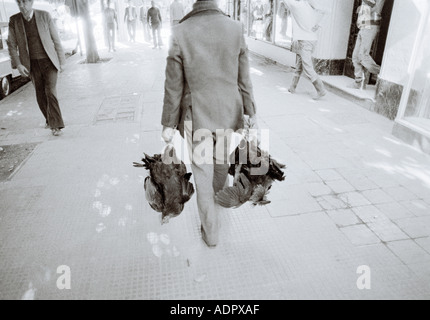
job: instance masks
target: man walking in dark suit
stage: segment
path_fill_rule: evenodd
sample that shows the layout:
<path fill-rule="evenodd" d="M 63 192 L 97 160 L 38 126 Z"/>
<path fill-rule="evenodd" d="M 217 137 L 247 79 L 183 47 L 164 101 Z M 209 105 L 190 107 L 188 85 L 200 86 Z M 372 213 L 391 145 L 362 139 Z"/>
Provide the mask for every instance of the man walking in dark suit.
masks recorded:
<path fill-rule="evenodd" d="M 53 20 L 48 12 L 39 10 L 33 10 L 33 4 L 34 0 L 16 0 L 19 7 L 20 13 L 11 16 L 9 23 L 8 48 L 11 59 L 12 68 L 17 69 L 23 77 L 30 77 L 35 87 L 37 100 L 40 109 L 46 120 L 46 128 L 51 128 L 53 136 L 57 136 L 61 134 L 61 130 L 64 125 L 57 97 L 56 88 L 58 75 L 58 71 L 62 71 L 62 67 L 66 63 L 64 52 Z"/>
<path fill-rule="evenodd" d="M 249 72 L 248 52 L 243 33 L 243 26 L 240 22 L 232 20 L 221 11 L 214 0 L 197 0 L 193 6 L 193 10 L 189 13 L 173 28 L 167 61 L 163 111 L 161 122 L 163 126 L 162 137 L 166 143 L 171 143 L 176 128 L 188 138 L 189 150 L 192 150 L 192 168 L 196 185 L 198 210 L 200 218 L 202 238 L 209 247 L 216 246 L 219 239 L 220 217 L 221 207 L 215 202 L 215 194 L 223 188 L 228 180 L 228 166 L 229 134 L 244 127 L 244 114 L 251 117 L 251 123 L 255 123 L 256 110 Z M 204 160 L 200 157 L 199 150 L 205 150 Z M 199 134 L 203 132 L 207 133 L 201 142 Z M 211 154 L 208 159 L 206 151 Z M 227 137 L 227 145 L 223 142 Z M 189 125 L 192 120 L 192 129 Z"/>
<path fill-rule="evenodd" d="M 153 49 L 160 48 L 163 44 L 161 37 L 162 18 L 160 12 L 160 10 L 155 6 L 155 2 L 151 0 L 151 8 L 148 10 L 147 15 L 147 21 L 152 30 L 154 45 Z"/>

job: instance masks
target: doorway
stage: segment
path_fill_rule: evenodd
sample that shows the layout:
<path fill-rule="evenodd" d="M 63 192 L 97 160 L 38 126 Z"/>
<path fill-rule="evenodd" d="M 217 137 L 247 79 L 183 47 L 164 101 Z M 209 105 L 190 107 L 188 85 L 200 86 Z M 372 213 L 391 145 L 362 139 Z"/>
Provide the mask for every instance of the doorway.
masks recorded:
<path fill-rule="evenodd" d="M 373 58 L 378 65 L 381 65 L 383 58 L 385 47 L 387 37 L 390 23 L 394 0 L 385 0 L 385 3 L 381 13 L 382 18 L 381 25 L 379 33 L 376 37 L 374 42 L 370 53 Z M 352 14 L 352 18 L 349 41 L 348 42 L 348 46 L 347 55 L 344 68 L 344 75 L 354 79 L 354 69 L 352 61 L 352 56 L 356 41 L 359 30 L 356 24 L 357 19 L 358 15 L 357 10 L 360 6 L 362 4 L 362 0 L 354 0 L 354 5 Z M 369 80 L 368 84 L 372 85 L 376 84 L 377 79 L 377 75 L 372 75 Z"/>

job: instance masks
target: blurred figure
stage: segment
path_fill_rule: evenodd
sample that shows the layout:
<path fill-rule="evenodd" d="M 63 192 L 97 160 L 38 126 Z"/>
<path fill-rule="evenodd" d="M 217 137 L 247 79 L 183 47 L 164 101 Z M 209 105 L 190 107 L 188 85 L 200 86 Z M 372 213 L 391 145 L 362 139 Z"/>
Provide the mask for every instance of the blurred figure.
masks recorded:
<path fill-rule="evenodd" d="M 292 51 L 296 53 L 296 69 L 289 92 L 294 94 L 303 71 L 310 80 L 314 86 L 318 94 L 313 99 L 317 100 L 326 95 L 326 91 L 323 83 L 318 75 L 315 71 L 313 65 L 312 57 L 318 38 L 316 32 L 320 27 L 318 24 L 325 12 L 317 9 L 312 0 L 283 0 L 292 17 L 292 26 L 293 38 Z"/>
<path fill-rule="evenodd" d="M 58 75 L 58 71 L 62 71 L 66 61 L 61 42 L 55 25 L 53 20 L 48 12 L 40 10 L 33 10 L 34 0 L 16 0 L 20 13 L 11 16 L 9 23 L 8 48 L 11 59 L 12 68 L 17 69 L 23 77 L 30 77 L 36 90 L 36 96 L 39 107 L 46 120 L 45 128 L 51 128 L 53 136 L 59 136 L 64 125 L 57 97 L 56 87 Z"/>
<path fill-rule="evenodd" d="M 111 0 L 107 0 L 107 6 L 104 10 L 104 19 L 106 26 L 107 38 L 108 42 L 109 52 L 114 51 L 116 51 L 115 46 L 115 23 L 116 25 L 116 29 L 118 29 L 118 24 L 116 12 L 113 8 L 110 7 L 111 3 Z"/>
<path fill-rule="evenodd" d="M 147 16 L 147 21 L 152 30 L 152 33 L 154 45 L 153 49 L 159 48 L 163 45 L 161 37 L 162 18 L 160 12 L 160 10 L 156 7 L 155 6 L 155 2 L 151 0 L 151 7 L 148 11 Z"/>
<path fill-rule="evenodd" d="M 178 0 L 175 0 L 171 3 L 170 8 L 170 18 L 171 26 L 173 26 L 179 23 L 179 22 L 184 16 L 185 15 L 184 10 L 182 3 Z"/>
<path fill-rule="evenodd" d="M 134 42 L 135 42 L 136 25 L 137 13 L 136 9 L 133 5 L 131 1 L 132 0 L 128 0 L 128 7 L 125 9 L 124 22 L 127 22 L 128 33 L 129 37 L 129 41 Z"/>
<path fill-rule="evenodd" d="M 277 13 L 279 17 L 281 20 L 281 27 L 280 34 L 283 38 L 287 38 L 287 34 L 288 18 L 289 12 L 284 2 L 281 2 L 279 5 L 278 11 Z"/>
<path fill-rule="evenodd" d="M 262 24 L 264 16 L 264 6 L 261 0 L 257 0 L 256 4 L 255 5 L 252 10 L 251 21 L 251 35 L 255 37 L 261 38 L 261 34 Z"/>
<path fill-rule="evenodd" d="M 273 16 L 273 0 L 268 0 L 268 1 L 264 6 L 264 19 L 263 17 L 264 25 L 264 32 L 263 32 L 265 40 L 270 42 L 272 39 Z"/>
<path fill-rule="evenodd" d="M 148 9 L 145 5 L 145 1 L 143 1 L 143 5 L 140 8 L 139 20 L 141 21 L 143 29 L 144 35 L 144 39 L 146 42 L 150 42 L 152 39 L 149 28 L 147 20 L 147 13 Z"/>
<path fill-rule="evenodd" d="M 353 53 L 352 60 L 354 67 L 355 82 L 348 87 L 352 88 L 359 89 L 365 89 L 370 73 L 378 75 L 380 72 L 380 68 L 370 55 L 370 51 L 373 43 L 380 29 L 381 19 L 381 13 L 385 0 L 363 0 L 362 4 L 358 9 L 358 14 L 357 25 L 360 30 L 358 34 Z"/>

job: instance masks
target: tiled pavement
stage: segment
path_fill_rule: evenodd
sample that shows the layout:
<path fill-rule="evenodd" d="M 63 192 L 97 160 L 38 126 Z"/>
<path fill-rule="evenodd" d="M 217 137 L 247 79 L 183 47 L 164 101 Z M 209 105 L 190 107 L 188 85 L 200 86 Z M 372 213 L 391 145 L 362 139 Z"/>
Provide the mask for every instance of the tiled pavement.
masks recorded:
<path fill-rule="evenodd" d="M 67 70 L 60 76 L 58 90 L 67 127 L 62 137 L 53 137 L 45 130 L 34 99 L 34 90 L 30 84 L 0 102 L 1 146 L 35 141 L 39 145 L 8 181 L 0 183 L 0 299 L 429 299 L 430 294 L 430 157 L 406 145 L 391 135 L 392 122 L 331 93 L 321 102 L 310 100 L 311 86 L 307 80 L 301 80 L 296 96 L 288 94 L 286 89 L 292 76 L 289 70 L 252 57 L 251 68 L 260 127 L 270 129 L 270 152 L 287 164 L 286 181 L 275 185 L 270 195 L 271 205 L 255 208 L 245 205 L 239 209 L 223 212 L 221 241 L 216 249 L 208 249 L 201 239 L 195 196 L 180 216 L 161 227 L 158 216 L 146 203 L 143 193 L 145 170 L 133 167 L 131 162 L 140 160 L 142 153 L 158 153 L 163 145 L 159 137 L 166 50 L 151 50 L 149 44 L 138 43 L 122 46 L 108 63 L 91 65 L 79 64 L 80 57 L 70 57 Z M 357 288 L 359 266 L 369 266 L 371 273 L 371 290 Z M 63 274 L 57 267 L 66 265 L 71 269 L 71 289 L 58 290 L 57 283 Z"/>

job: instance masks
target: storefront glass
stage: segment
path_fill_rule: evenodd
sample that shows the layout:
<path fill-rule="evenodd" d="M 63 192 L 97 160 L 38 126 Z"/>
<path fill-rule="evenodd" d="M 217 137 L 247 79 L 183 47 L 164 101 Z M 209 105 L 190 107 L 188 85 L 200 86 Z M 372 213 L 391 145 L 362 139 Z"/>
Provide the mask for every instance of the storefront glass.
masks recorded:
<path fill-rule="evenodd" d="M 274 0 L 251 0 L 250 3 L 251 12 L 250 13 L 250 31 L 249 36 L 253 37 L 257 39 L 272 42 L 273 38 L 272 36 L 273 30 L 273 20 L 275 7 L 274 6 Z"/>
<path fill-rule="evenodd" d="M 430 33 L 424 31 L 422 40 L 420 42 L 420 46 L 417 52 L 415 66 L 415 71 L 411 83 L 411 87 L 404 115 L 404 120 L 422 128 L 430 133 Z M 427 20 L 425 30 L 430 30 L 430 19 Z"/>
<path fill-rule="evenodd" d="M 249 26 L 250 21 L 249 16 L 250 12 L 249 7 L 249 1 L 247 0 L 236 0 L 238 4 L 237 10 L 238 14 L 237 13 L 236 19 L 242 22 L 244 27 L 244 34 L 248 36 L 248 30 L 250 30 L 250 24 Z"/>
<path fill-rule="evenodd" d="M 218 3 L 218 7 L 226 14 L 231 16 L 232 18 L 234 15 L 234 0 L 219 0 Z"/>
<path fill-rule="evenodd" d="M 275 22 L 276 20 L 275 33 L 275 44 L 281 46 L 289 48 L 291 46 L 292 38 L 292 26 L 291 17 L 288 10 L 283 2 L 279 0 L 276 4 L 276 15 Z"/>

